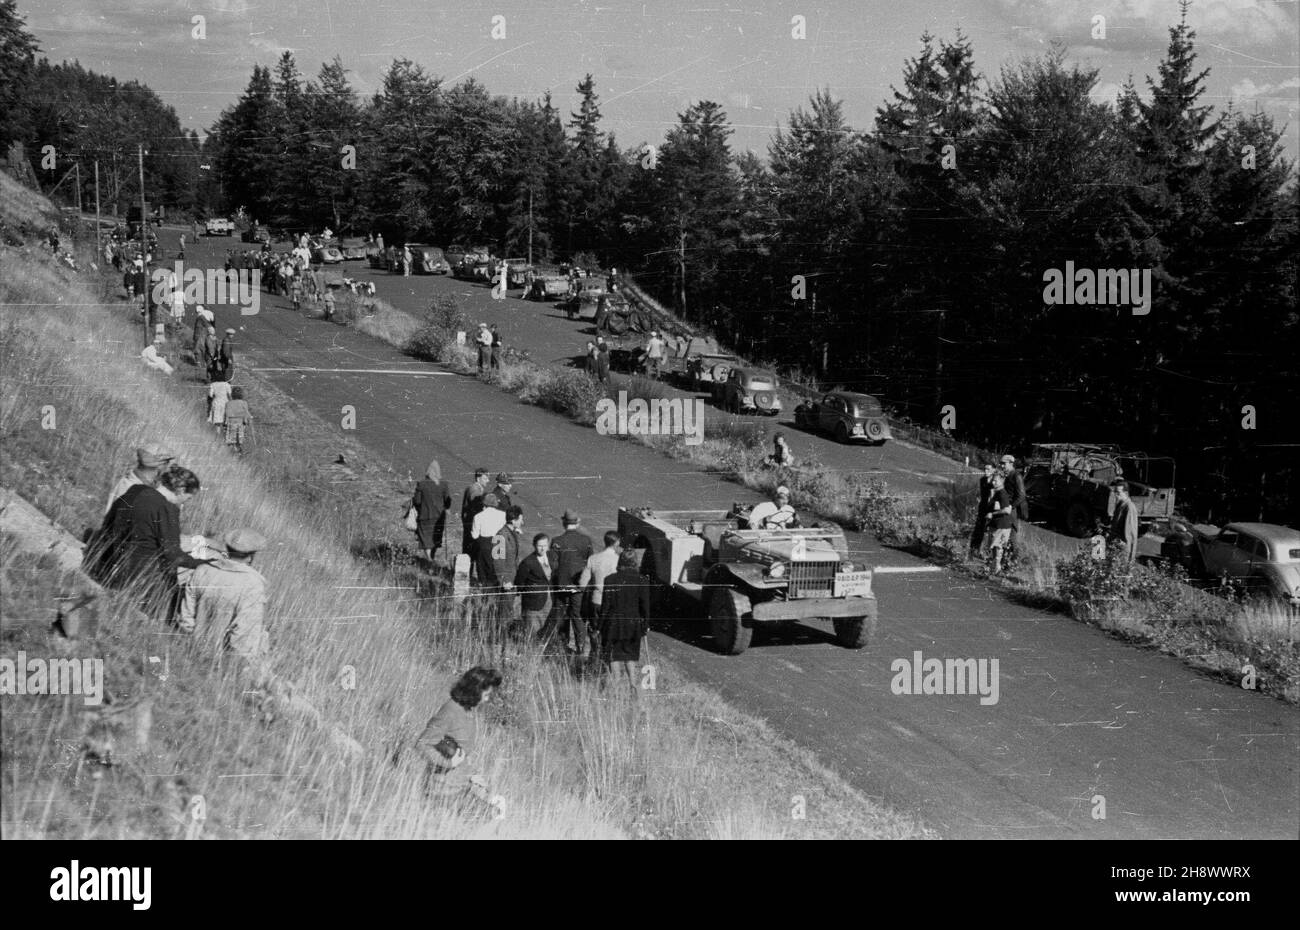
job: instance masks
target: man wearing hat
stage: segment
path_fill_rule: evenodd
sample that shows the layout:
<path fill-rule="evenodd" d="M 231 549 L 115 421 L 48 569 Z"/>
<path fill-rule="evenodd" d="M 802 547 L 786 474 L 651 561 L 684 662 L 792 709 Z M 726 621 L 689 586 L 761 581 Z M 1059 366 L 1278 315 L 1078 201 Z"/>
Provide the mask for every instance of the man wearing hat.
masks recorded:
<path fill-rule="evenodd" d="M 476 570 L 477 582 L 481 587 L 492 588 L 497 586 L 498 581 L 492 556 L 493 538 L 506 524 L 506 514 L 499 506 L 499 499 L 495 493 L 487 492 L 482 496 L 482 508 L 473 518 L 471 526 L 472 556 Z"/>
<path fill-rule="evenodd" d="M 513 481 L 512 476 L 503 472 L 496 475 L 496 485 L 491 492 L 497 496 L 499 508 L 504 512 L 508 512 L 513 505 L 512 497 Z"/>
<path fill-rule="evenodd" d="M 478 350 L 478 371 L 481 372 L 489 366 L 491 349 L 493 338 L 487 323 L 481 321 L 476 339 Z"/>
<path fill-rule="evenodd" d="M 656 330 L 651 330 L 645 347 L 646 365 L 646 374 L 650 377 L 658 379 L 660 373 L 660 369 L 665 353 L 665 344 Z"/>
<path fill-rule="evenodd" d="M 202 361 L 202 348 L 209 325 L 214 322 L 214 315 L 201 304 L 196 306 L 196 315 L 193 332 L 193 350 L 196 364 L 204 367 Z"/>
<path fill-rule="evenodd" d="M 776 488 L 773 500 L 759 503 L 750 512 L 749 529 L 773 529 L 795 527 L 799 525 L 797 513 L 790 503 L 790 490 L 783 485 Z"/>
<path fill-rule="evenodd" d="M 474 564 L 476 552 L 472 534 L 472 527 L 474 518 L 482 508 L 483 504 L 482 498 L 487 491 L 489 479 L 487 469 L 476 467 L 473 481 L 465 490 L 462 497 L 461 513 L 462 527 L 462 544 L 461 551 L 469 555 L 471 562 L 471 582 L 474 576 Z"/>
<path fill-rule="evenodd" d="M 264 662 L 269 649 L 269 640 L 264 624 L 266 597 L 266 580 L 253 566 L 255 554 L 266 547 L 267 539 L 252 529 L 238 529 L 226 533 L 223 539 L 227 554 L 197 568 L 183 594 L 179 626 L 182 632 L 196 634 L 206 643 L 223 652 L 231 652 L 258 666 Z"/>
<path fill-rule="evenodd" d="M 171 464 L 176 458 L 175 453 L 156 443 L 151 443 L 136 449 L 137 466 L 121 477 L 111 491 L 106 505 L 105 514 L 111 509 L 113 502 L 135 484 L 155 487 L 160 471 Z"/>
<path fill-rule="evenodd" d="M 582 658 L 588 654 L 588 638 L 585 620 L 582 615 L 582 599 L 581 576 L 594 550 L 591 538 L 580 529 L 580 516 L 571 510 L 566 510 L 562 517 L 564 532 L 553 540 L 551 548 L 555 553 L 557 566 L 555 583 L 554 604 L 551 620 L 561 636 L 561 642 L 566 642 L 572 629 L 574 651 Z"/>
<path fill-rule="evenodd" d="M 1029 518 L 1026 490 L 1022 477 L 1017 470 L 1014 456 L 1007 454 L 1001 457 L 1001 470 L 1004 481 L 1004 490 L 1011 503 L 1012 511 L 1012 522 L 1010 538 L 1010 551 L 1015 553 L 1018 537 L 1019 522 Z"/>

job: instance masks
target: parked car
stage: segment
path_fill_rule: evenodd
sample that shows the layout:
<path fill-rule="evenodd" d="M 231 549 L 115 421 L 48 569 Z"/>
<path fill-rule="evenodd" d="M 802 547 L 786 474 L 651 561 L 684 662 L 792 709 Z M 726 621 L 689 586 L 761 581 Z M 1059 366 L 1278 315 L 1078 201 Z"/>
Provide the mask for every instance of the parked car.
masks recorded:
<path fill-rule="evenodd" d="M 1249 590 L 1276 601 L 1289 608 L 1300 608 L 1300 530 L 1285 526 L 1263 523 L 1230 523 L 1215 535 L 1198 539 L 1201 561 L 1207 575 L 1214 578 L 1229 578 L 1241 581 Z"/>
<path fill-rule="evenodd" d="M 271 235 L 269 229 L 260 225 L 253 225 L 246 229 L 241 234 L 241 241 L 247 243 L 266 243 L 271 241 Z"/>
<path fill-rule="evenodd" d="M 1144 532 L 1152 521 L 1172 518 L 1175 514 L 1175 464 L 1172 458 L 1122 451 L 1114 445 L 1081 443 L 1041 443 L 1033 447 L 1023 472 L 1031 522 L 1045 523 L 1078 538 L 1087 537 L 1098 522 L 1107 523 L 1115 511 L 1115 495 L 1109 483 L 1118 478 L 1126 479 L 1138 515 L 1140 531 Z"/>
<path fill-rule="evenodd" d="M 383 269 L 387 267 L 386 263 L 387 259 L 385 254 L 386 250 L 379 248 L 378 245 L 371 243 L 365 248 L 365 259 L 368 265 L 372 269 Z"/>
<path fill-rule="evenodd" d="M 543 301 L 558 299 L 568 296 L 570 287 L 567 277 L 553 271 L 540 271 L 535 273 L 532 283 L 525 295 L 528 299 Z"/>
<path fill-rule="evenodd" d="M 362 260 L 366 258 L 367 245 L 363 237 L 349 237 L 341 240 L 338 247 L 343 256 L 344 260 Z"/>
<path fill-rule="evenodd" d="M 860 439 L 875 445 L 882 445 L 892 437 L 886 417 L 877 398 L 867 394 L 844 391 L 833 391 L 825 394 L 818 400 L 801 403 L 794 410 L 796 425 L 829 433 L 838 441 L 844 443 Z"/>
<path fill-rule="evenodd" d="M 731 369 L 742 363 L 734 354 L 702 352 L 688 355 L 685 362 L 684 372 L 693 390 L 713 389 L 713 385 L 723 385 L 729 378 Z"/>
<path fill-rule="evenodd" d="M 726 381 L 721 385 L 714 385 L 715 398 L 725 410 L 735 413 L 761 413 L 774 416 L 781 412 L 782 406 L 777 390 L 779 385 L 775 374 L 751 368 L 732 368 Z"/>
<path fill-rule="evenodd" d="M 412 274 L 447 274 L 451 270 L 442 249 L 430 245 L 418 243 L 408 243 L 407 247 L 411 250 L 412 260 Z"/>
<path fill-rule="evenodd" d="M 209 236 L 232 236 L 235 229 L 234 225 L 229 219 L 223 218 L 209 218 L 205 224 L 205 234 Z"/>
<path fill-rule="evenodd" d="M 314 263 L 321 264 L 333 264 L 340 263 L 344 260 L 342 253 L 336 245 L 321 244 L 314 248 L 312 252 L 312 259 Z"/>

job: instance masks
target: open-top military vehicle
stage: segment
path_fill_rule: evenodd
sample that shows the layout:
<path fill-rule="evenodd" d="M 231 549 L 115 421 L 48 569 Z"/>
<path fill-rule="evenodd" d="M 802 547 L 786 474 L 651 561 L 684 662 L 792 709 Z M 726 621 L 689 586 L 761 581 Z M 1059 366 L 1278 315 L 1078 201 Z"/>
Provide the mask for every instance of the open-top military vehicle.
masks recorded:
<path fill-rule="evenodd" d="M 1048 523 L 1075 537 L 1083 538 L 1093 532 L 1098 522 L 1107 523 L 1114 513 L 1115 497 L 1109 483 L 1121 477 L 1128 483 L 1132 500 L 1138 512 L 1140 532 L 1149 524 L 1175 517 L 1174 459 L 1137 452 L 1122 452 L 1114 444 L 1048 443 L 1034 446 L 1023 474 L 1031 521 Z"/>
<path fill-rule="evenodd" d="M 651 603 L 656 617 L 677 611 L 710 619 L 714 643 L 721 652 L 737 656 L 749 646 L 756 624 L 786 625 L 817 618 L 831 620 L 838 643 L 849 648 L 864 648 L 874 632 L 877 616 L 871 569 L 850 562 L 844 532 L 836 526 L 748 530 L 749 507 L 737 504 L 728 510 L 654 511 L 644 508 L 619 508 L 618 533 L 641 553 L 641 572 L 658 582 Z"/>

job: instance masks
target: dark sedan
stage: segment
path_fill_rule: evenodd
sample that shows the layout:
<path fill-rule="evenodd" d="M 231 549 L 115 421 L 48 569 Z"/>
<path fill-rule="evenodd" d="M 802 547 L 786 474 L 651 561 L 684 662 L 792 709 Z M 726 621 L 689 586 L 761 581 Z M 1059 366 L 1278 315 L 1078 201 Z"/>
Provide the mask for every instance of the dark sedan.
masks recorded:
<path fill-rule="evenodd" d="M 874 396 L 853 392 L 836 391 L 825 394 L 821 399 L 800 404 L 795 410 L 796 424 L 802 427 L 827 432 L 841 442 L 861 440 L 877 445 L 882 445 L 892 437 L 888 422 L 878 401 Z"/>

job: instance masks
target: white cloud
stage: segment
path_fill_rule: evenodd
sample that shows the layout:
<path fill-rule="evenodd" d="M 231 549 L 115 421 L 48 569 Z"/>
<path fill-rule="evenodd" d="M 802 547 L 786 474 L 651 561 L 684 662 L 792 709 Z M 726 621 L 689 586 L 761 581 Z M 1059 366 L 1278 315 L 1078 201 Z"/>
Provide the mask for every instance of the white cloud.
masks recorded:
<path fill-rule="evenodd" d="M 1295 77 L 1279 83 L 1258 85 L 1252 80 L 1247 78 L 1234 85 L 1231 91 L 1231 96 L 1237 100 L 1246 100 L 1258 98 L 1287 98 L 1296 96 L 1296 91 L 1300 90 L 1300 77 Z"/>
<path fill-rule="evenodd" d="M 1145 46 L 1154 39 L 1163 42 L 1169 28 L 1177 23 L 1180 15 L 1177 0 L 1090 0 L 1086 4 L 1074 0 L 993 0 L 1017 30 L 1034 38 L 1061 37 L 1072 44 L 1092 41 L 1093 16 L 1105 16 L 1106 44 L 1121 47 Z M 1295 4 L 1280 3 L 1275 0 L 1194 0 L 1188 14 L 1188 24 L 1197 32 L 1199 40 L 1210 42 L 1234 42 L 1269 46 L 1294 43 L 1298 28 Z"/>

